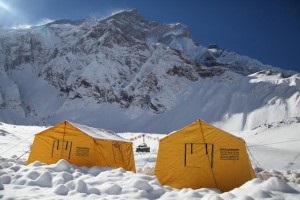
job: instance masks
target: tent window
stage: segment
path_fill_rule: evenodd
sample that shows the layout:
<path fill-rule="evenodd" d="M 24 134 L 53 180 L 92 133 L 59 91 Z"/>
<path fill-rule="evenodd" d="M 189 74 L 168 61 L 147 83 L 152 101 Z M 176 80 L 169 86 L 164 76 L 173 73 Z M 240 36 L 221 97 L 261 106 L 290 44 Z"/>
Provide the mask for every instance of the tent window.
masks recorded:
<path fill-rule="evenodd" d="M 209 163 L 211 168 L 213 167 L 213 161 L 214 145 L 209 143 L 185 143 L 184 150 L 185 154 L 184 161 L 184 166 L 187 167 L 200 167 L 203 165 L 207 165 L 207 163 Z"/>

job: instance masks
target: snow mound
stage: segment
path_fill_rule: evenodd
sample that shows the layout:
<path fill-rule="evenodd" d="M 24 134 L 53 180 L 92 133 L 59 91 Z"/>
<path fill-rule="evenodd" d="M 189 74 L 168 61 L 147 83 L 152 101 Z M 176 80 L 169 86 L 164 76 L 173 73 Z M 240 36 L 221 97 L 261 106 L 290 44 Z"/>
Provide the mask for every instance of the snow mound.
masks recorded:
<path fill-rule="evenodd" d="M 94 167 L 89 168 L 85 167 L 79 167 L 71 164 L 64 160 L 60 160 L 57 164 L 47 165 L 37 162 L 26 166 L 11 159 L 8 161 L 1 157 L 0 180 L 0 198 L 5 199 L 78 199 L 82 198 L 93 199 L 212 199 L 216 200 L 229 199 L 300 199 L 300 186 L 294 183 L 284 181 L 276 177 L 272 177 L 267 180 L 263 180 L 258 178 L 251 180 L 240 187 L 228 192 L 222 193 L 218 190 L 205 188 L 193 190 L 188 188 L 180 190 L 161 185 L 155 176 L 151 176 L 143 174 L 128 172 L 121 168 L 115 169 L 110 168 Z M 292 176 L 298 176 L 298 174 Z"/>
<path fill-rule="evenodd" d="M 284 181 L 275 177 L 272 177 L 269 179 L 264 183 L 263 182 L 263 187 L 267 190 L 276 191 L 280 191 L 286 193 L 294 193 L 299 194 L 299 191 L 297 191 L 290 186 Z"/>
<path fill-rule="evenodd" d="M 35 180 L 27 182 L 29 183 L 27 184 L 33 186 L 48 187 L 52 187 L 52 174 L 50 172 L 46 171 Z"/>
<path fill-rule="evenodd" d="M 117 195 L 121 194 L 122 188 L 118 185 L 112 182 L 107 182 L 109 183 L 105 183 L 101 185 L 101 188 L 100 188 L 102 192 L 110 195 Z"/>
<path fill-rule="evenodd" d="M 58 185 L 57 187 L 55 187 L 53 192 L 58 195 L 67 195 L 69 191 L 69 188 L 66 186 L 62 184 Z"/>
<path fill-rule="evenodd" d="M 74 171 L 72 167 L 67 161 L 63 160 L 60 160 L 56 163 L 58 164 L 53 165 L 49 165 L 52 166 L 48 168 L 51 169 L 56 172 L 67 172 L 72 173 Z"/>

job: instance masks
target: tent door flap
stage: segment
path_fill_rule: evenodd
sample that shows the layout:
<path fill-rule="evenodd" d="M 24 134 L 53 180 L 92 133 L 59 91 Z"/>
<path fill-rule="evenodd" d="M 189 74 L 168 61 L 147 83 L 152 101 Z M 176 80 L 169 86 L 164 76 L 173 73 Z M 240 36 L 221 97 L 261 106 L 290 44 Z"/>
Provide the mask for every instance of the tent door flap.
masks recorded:
<path fill-rule="evenodd" d="M 209 162 L 210 167 L 213 168 L 213 158 L 214 148 L 214 144 L 208 143 L 185 143 L 184 150 L 185 154 L 184 161 L 184 166 L 187 167 L 202 167 L 203 165 L 207 165 L 207 162 Z"/>
<path fill-rule="evenodd" d="M 52 145 L 51 158 L 56 157 L 60 159 L 70 159 L 72 147 L 72 141 L 66 141 L 60 140 L 54 139 Z"/>

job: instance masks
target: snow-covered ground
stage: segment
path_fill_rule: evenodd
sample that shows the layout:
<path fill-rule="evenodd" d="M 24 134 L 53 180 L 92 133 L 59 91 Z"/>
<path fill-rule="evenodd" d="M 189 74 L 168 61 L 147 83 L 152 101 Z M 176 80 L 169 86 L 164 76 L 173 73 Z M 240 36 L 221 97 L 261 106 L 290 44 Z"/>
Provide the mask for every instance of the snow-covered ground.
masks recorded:
<path fill-rule="evenodd" d="M 180 190 L 161 185 L 155 176 L 152 175 L 155 164 L 156 156 L 158 149 L 158 140 L 166 135 L 150 133 L 145 135 L 145 141 L 150 148 L 150 153 L 135 153 L 137 173 L 127 172 L 120 168 L 116 169 L 95 166 L 91 168 L 75 166 L 63 160 L 51 165 L 45 165 L 39 162 L 34 162 L 26 167 L 27 152 L 33 140 L 34 134 L 43 130 L 47 127 L 22 126 L 18 126 L 0 123 L 0 199 L 77 199 L 81 198 L 92 199 L 213 199 L 217 200 L 226 199 L 300 199 L 300 157 L 299 152 L 300 136 L 300 123 L 297 121 L 289 124 L 281 123 L 259 127 L 251 131 L 234 134 L 245 139 L 252 156 L 251 157 L 255 167 L 257 167 L 257 174 L 259 178 L 254 179 L 231 191 L 223 193 L 215 189 L 208 189 L 204 188 L 195 190 L 189 189 L 182 189 Z M 143 142 L 143 133 L 119 133 L 125 138 L 132 140 L 135 148 Z"/>

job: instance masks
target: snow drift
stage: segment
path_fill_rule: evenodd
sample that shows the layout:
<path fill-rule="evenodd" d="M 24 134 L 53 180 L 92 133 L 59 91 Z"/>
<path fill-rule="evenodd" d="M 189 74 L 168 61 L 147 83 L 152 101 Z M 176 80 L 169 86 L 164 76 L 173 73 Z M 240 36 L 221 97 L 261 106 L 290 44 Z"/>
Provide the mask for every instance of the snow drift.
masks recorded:
<path fill-rule="evenodd" d="M 246 183 L 241 187 L 225 193 L 221 193 L 217 190 L 204 188 L 195 190 L 189 189 L 176 190 L 166 186 L 162 186 L 155 177 L 137 173 L 127 172 L 121 168 L 117 169 L 98 167 L 87 168 L 85 167 L 78 167 L 62 160 L 55 164 L 49 165 L 45 165 L 39 162 L 35 162 L 27 166 L 14 160 L 6 159 L 1 158 L 0 170 L 1 174 L 0 179 L 0 197 L 4 199 L 31 199 L 35 198 L 42 199 L 77 199 L 81 198 L 90 199 L 100 198 L 111 199 L 203 199 L 265 199 L 269 198 L 274 199 L 296 199 L 300 197 L 300 186 L 293 183 L 288 183 L 278 178 L 269 178 L 266 182 L 259 179 L 254 179 Z"/>

